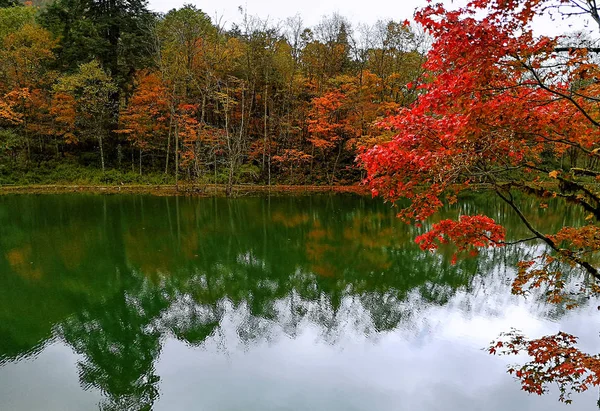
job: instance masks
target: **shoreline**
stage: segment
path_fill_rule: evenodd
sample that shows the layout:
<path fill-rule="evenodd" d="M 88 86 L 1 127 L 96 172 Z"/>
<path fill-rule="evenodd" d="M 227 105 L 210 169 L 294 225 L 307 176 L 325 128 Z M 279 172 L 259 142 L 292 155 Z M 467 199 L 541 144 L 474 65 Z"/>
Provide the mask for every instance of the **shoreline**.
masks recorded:
<path fill-rule="evenodd" d="M 65 184 L 53 184 L 49 185 L 13 185 L 0 186 L 0 196 L 14 194 L 55 194 L 78 193 L 103 194 L 136 194 L 160 196 L 191 196 L 204 197 L 217 196 L 226 197 L 226 185 L 207 184 L 207 185 L 194 184 L 166 185 L 87 185 Z M 302 195 L 320 193 L 350 193 L 360 195 L 369 195 L 370 193 L 367 187 L 359 185 L 343 186 L 282 185 L 266 186 L 262 185 L 233 185 L 231 197 L 237 197 L 251 195 L 262 195 L 266 194 L 277 195 Z"/>

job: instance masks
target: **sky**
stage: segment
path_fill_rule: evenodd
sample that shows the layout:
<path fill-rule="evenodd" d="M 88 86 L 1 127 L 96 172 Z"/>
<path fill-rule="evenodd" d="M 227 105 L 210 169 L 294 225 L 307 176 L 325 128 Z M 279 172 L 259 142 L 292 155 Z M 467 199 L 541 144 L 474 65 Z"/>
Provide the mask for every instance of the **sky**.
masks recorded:
<path fill-rule="evenodd" d="M 306 26 L 312 26 L 318 23 L 324 15 L 330 15 L 335 12 L 347 17 L 353 24 L 364 23 L 371 24 L 380 19 L 401 21 L 411 18 L 416 8 L 426 4 L 426 0 L 302 0 L 298 1 L 276 0 L 220 0 L 216 1 L 196 0 L 150 0 L 150 8 L 156 11 L 165 12 L 173 8 L 179 7 L 186 3 L 193 4 L 213 18 L 217 16 L 222 17 L 225 23 L 238 22 L 242 19 L 238 8 L 240 6 L 247 10 L 249 15 L 255 15 L 264 19 L 268 17 L 270 21 L 276 22 L 297 14 L 301 16 Z"/>
<path fill-rule="evenodd" d="M 240 6 L 247 11 L 248 15 L 257 16 L 264 20 L 268 18 L 270 23 L 277 23 L 297 14 L 301 16 L 305 26 L 310 27 L 315 25 L 325 16 L 336 12 L 347 18 L 354 26 L 361 24 L 372 24 L 379 20 L 387 21 L 391 19 L 401 21 L 412 18 L 415 10 L 426 5 L 427 0 L 302 0 L 298 1 L 278 0 L 174 0 L 149 0 L 150 8 L 155 11 L 166 12 L 171 9 L 180 7 L 184 4 L 191 3 L 209 15 L 215 21 L 220 21 L 221 25 L 228 27 L 233 23 L 241 23 L 242 15 L 239 10 Z M 553 21 L 548 18 L 539 18 L 534 24 L 534 30 L 539 34 L 552 35 L 561 34 L 579 29 L 585 29 L 584 22 L 572 20 L 568 22 Z M 451 8 L 465 5 L 469 0 L 439 0 Z M 591 25 L 587 28 L 596 31 L 595 26 Z"/>

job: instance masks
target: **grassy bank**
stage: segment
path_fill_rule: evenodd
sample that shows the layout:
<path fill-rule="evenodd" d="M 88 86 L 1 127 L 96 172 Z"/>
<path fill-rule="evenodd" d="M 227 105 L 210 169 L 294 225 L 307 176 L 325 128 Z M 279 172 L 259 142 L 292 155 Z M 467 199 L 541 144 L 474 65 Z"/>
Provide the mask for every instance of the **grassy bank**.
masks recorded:
<path fill-rule="evenodd" d="M 145 194 L 163 196 L 181 195 L 186 196 L 226 196 L 226 185 L 204 184 L 181 184 L 177 186 L 173 184 L 144 185 L 136 184 L 103 185 L 77 184 L 39 184 L 37 185 L 8 185 L 0 186 L 0 195 L 15 194 L 50 194 L 73 193 L 120 194 Z M 309 186 L 287 185 L 274 185 L 270 186 L 245 184 L 233 186 L 232 196 L 241 196 L 259 194 L 283 195 L 290 194 L 297 195 L 328 192 L 349 193 L 364 195 L 368 194 L 368 190 L 363 186 L 356 185 L 352 186 Z"/>
<path fill-rule="evenodd" d="M 128 170 L 109 169 L 104 172 L 95 167 L 81 165 L 73 162 L 58 163 L 54 162 L 39 162 L 20 167 L 12 165 L 0 164 L 0 187 L 7 186 L 59 185 L 87 185 L 91 186 L 106 185 L 120 185 L 175 184 L 174 177 L 160 173 L 151 173 L 141 174 Z"/>
<path fill-rule="evenodd" d="M 156 171 L 141 174 L 132 170 L 111 168 L 103 172 L 98 168 L 91 165 L 86 166 L 72 161 L 62 162 L 48 161 L 46 162 L 32 162 L 28 165 L 9 164 L 0 162 L 0 194 L 13 193 L 49 193 L 85 191 L 89 192 L 116 193 L 128 192 L 135 193 L 148 193 L 162 195 L 189 194 L 205 195 L 225 194 L 228 173 L 206 174 L 195 180 L 183 173 L 179 175 L 179 185 L 175 186 L 175 176 Z M 234 191 L 239 194 L 268 192 L 281 193 L 323 192 L 321 191 L 366 192 L 357 183 L 351 180 L 340 181 L 334 186 L 327 185 L 323 179 L 315 179 L 305 175 L 303 179 L 291 181 L 280 176 L 273 176 L 272 185 L 267 185 L 263 177 L 256 173 L 245 173 L 243 168 L 235 177 Z"/>

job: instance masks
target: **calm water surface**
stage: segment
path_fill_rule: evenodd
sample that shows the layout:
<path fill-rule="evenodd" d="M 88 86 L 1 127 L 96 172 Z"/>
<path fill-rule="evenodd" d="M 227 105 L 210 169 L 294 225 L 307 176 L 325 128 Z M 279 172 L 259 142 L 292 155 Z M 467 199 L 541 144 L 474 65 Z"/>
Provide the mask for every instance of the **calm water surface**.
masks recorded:
<path fill-rule="evenodd" d="M 562 330 L 581 335 L 583 349 L 599 351 L 597 301 L 586 302 L 573 313 L 546 304 L 534 295 L 526 299 L 509 295 L 514 261 L 541 250 L 523 245 L 489 252 L 450 266 L 451 251 L 445 249 L 434 255 L 420 252 L 412 240 L 419 232 L 397 220 L 389 206 L 375 200 L 351 196 L 321 196 L 290 198 L 203 199 L 133 196 L 56 195 L 58 196 L 0 196 L 0 410 L 462 410 L 596 410 L 597 390 L 577 397 L 574 407 L 558 404 L 556 395 L 541 397 L 524 394 L 505 368 L 510 359 L 489 356 L 483 349 L 498 333 L 514 326 L 534 337 Z M 505 207 L 483 195 L 465 199 L 442 216 L 485 211 L 505 224 L 518 236 L 520 225 Z M 526 203 L 537 225 L 548 231 L 581 218 L 557 203 L 543 210 Z"/>

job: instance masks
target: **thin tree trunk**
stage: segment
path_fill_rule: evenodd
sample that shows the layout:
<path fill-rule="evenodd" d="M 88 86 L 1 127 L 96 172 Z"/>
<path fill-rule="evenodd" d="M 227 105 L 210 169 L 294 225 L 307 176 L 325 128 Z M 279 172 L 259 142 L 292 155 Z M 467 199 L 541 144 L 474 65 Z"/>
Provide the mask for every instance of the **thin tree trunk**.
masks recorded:
<path fill-rule="evenodd" d="M 168 173 L 168 169 L 170 153 L 170 148 L 171 136 L 173 124 L 173 114 L 171 113 L 169 125 L 168 137 L 167 146 L 166 158 L 165 167 L 165 175 L 169 174 Z"/>
<path fill-rule="evenodd" d="M 268 89 L 266 84 L 265 83 L 264 102 L 264 133 L 263 150 L 262 163 L 262 167 L 263 173 L 265 168 L 266 153 L 268 136 L 267 125 L 267 97 Z"/>
<path fill-rule="evenodd" d="M 341 155 L 343 145 L 344 144 L 340 143 L 339 148 L 339 150 L 335 160 L 331 176 L 330 181 L 330 185 L 333 185 L 333 181 L 335 177 L 335 174 L 338 162 Z"/>
<path fill-rule="evenodd" d="M 311 157 L 309 169 L 309 174 L 312 178 L 313 170 L 314 159 L 315 151 L 315 147 L 313 143 L 311 151 Z"/>
<path fill-rule="evenodd" d="M 175 127 L 175 181 L 176 191 L 178 191 L 179 185 L 178 187 L 179 167 L 179 138 L 178 129 L 178 125 L 176 122 Z"/>
<path fill-rule="evenodd" d="M 214 159 L 214 183 L 216 187 L 217 181 L 217 159 L 216 150 L 213 151 Z"/>
<path fill-rule="evenodd" d="M 103 141 L 102 132 L 100 132 L 99 135 L 98 140 L 99 138 L 99 146 L 100 150 L 101 162 L 102 173 L 106 172 L 105 171 L 104 151 L 103 148 Z"/>
<path fill-rule="evenodd" d="M 31 155 L 30 140 L 27 131 L 25 131 L 25 137 L 27 149 L 27 162 L 28 164 L 31 160 Z"/>
<path fill-rule="evenodd" d="M 226 93 L 227 97 L 227 101 L 225 109 L 225 125 L 227 145 L 228 145 L 229 165 L 228 180 L 226 190 L 226 195 L 229 196 L 231 195 L 232 183 L 232 159 L 233 155 L 232 151 L 233 149 L 232 145 L 231 136 L 229 132 L 229 118 L 228 114 L 229 106 L 229 90 L 227 86 Z"/>

